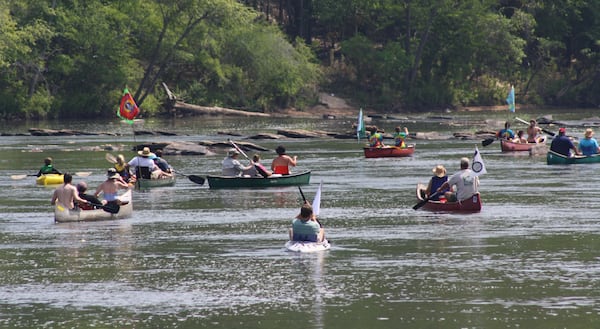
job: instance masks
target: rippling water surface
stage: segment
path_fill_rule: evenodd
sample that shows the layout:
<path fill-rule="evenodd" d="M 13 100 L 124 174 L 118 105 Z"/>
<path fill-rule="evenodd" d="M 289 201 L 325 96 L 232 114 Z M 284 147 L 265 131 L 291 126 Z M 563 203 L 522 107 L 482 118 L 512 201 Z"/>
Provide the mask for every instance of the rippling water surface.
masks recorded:
<path fill-rule="evenodd" d="M 302 188 L 309 199 L 323 181 L 321 220 L 333 245 L 330 251 L 303 255 L 284 252 L 286 230 L 302 203 L 297 187 L 211 191 L 180 176 L 175 186 L 135 192 L 133 218 L 111 222 L 55 224 L 49 201 L 53 188 L 35 186 L 33 177 L 13 181 L 9 175 L 35 173 L 47 155 L 53 156 L 58 169 L 93 172 L 85 179 L 92 188 L 102 182 L 107 164 L 103 152 L 85 151 L 87 146 L 173 140 L 192 141 L 228 139 L 218 131 L 234 131 L 243 135 L 295 128 L 350 132 L 353 119 L 323 120 L 275 120 L 197 119 L 164 122 L 147 121 L 144 128 L 179 132 L 178 136 L 162 137 L 132 136 L 130 126 L 117 123 L 73 123 L 70 128 L 122 132 L 122 136 L 47 137 L 13 136 L 0 137 L 0 255 L 0 328 L 366 328 L 594 328 L 599 323 L 600 287 L 598 199 L 600 179 L 597 174 L 600 165 L 546 166 L 545 157 L 500 153 L 498 142 L 483 148 L 479 140 L 450 139 L 452 132 L 486 129 L 485 120 L 506 121 L 506 113 L 475 113 L 456 117 L 457 126 L 423 116 L 394 121 L 373 122 L 391 131 L 396 124 L 407 125 L 412 132 L 438 130 L 443 137 L 438 140 L 418 140 L 414 157 L 397 159 L 365 159 L 357 140 L 315 139 L 254 140 L 258 144 L 273 150 L 280 142 L 300 158 L 297 170 L 312 169 L 311 184 Z M 475 214 L 444 214 L 413 210 L 416 183 L 427 182 L 435 165 L 441 163 L 451 172 L 458 169 L 459 157 L 471 156 L 477 144 L 489 173 L 481 177 L 483 212 Z M 180 173 L 201 175 L 219 172 L 222 156 L 179 156 L 166 158 Z M 586 117 L 587 113 L 557 114 L 570 121 Z M 3 127 L 7 132 L 25 132 L 26 126 Z M 583 127 L 569 127 L 569 133 L 582 135 Z M 267 165 L 275 152 L 261 154 Z M 66 128 L 57 123 L 47 123 L 48 128 Z"/>

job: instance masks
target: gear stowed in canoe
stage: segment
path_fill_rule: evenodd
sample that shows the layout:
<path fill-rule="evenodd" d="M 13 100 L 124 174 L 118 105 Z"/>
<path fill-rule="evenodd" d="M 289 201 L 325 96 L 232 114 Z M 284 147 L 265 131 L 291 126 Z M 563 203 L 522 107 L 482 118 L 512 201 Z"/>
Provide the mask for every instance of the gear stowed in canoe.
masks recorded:
<path fill-rule="evenodd" d="M 365 158 L 371 158 L 392 157 L 406 157 L 410 156 L 414 153 L 415 149 L 415 144 L 411 144 L 404 148 L 395 146 L 373 147 L 363 147 Z"/>
<path fill-rule="evenodd" d="M 114 213 L 111 211 L 110 206 L 103 206 L 108 209 L 102 209 L 82 210 L 78 208 L 76 209 L 68 209 L 57 203 L 54 208 L 55 222 L 70 222 L 89 221 L 110 220 L 121 219 L 131 217 L 133 209 L 132 204 L 132 192 L 130 188 L 129 190 L 117 198 L 123 203 L 127 203 L 119 206 L 118 212 Z"/>
<path fill-rule="evenodd" d="M 447 202 L 444 200 L 438 201 L 428 200 L 425 197 L 425 193 L 427 186 L 423 184 L 417 184 L 416 192 L 416 196 L 419 201 L 425 203 L 414 209 L 421 209 L 430 211 L 447 212 L 477 212 L 481 211 L 482 205 L 481 198 L 479 192 L 470 197 L 466 199 L 461 201 L 451 202 Z M 423 201 L 427 200 L 426 202 Z"/>

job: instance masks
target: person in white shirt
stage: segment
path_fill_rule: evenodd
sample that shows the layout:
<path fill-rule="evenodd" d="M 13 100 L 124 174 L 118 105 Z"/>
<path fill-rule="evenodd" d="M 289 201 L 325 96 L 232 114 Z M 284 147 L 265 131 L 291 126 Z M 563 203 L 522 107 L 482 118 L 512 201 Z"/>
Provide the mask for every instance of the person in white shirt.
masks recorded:
<path fill-rule="evenodd" d="M 469 158 L 461 158 L 460 165 L 461 170 L 452 175 L 448 180 L 437 189 L 437 193 L 454 186 L 455 188 L 454 192 L 446 192 L 445 195 L 446 199 L 450 202 L 461 201 L 470 198 L 474 194 L 478 192 L 479 182 L 478 178 L 469 168 Z"/>
<path fill-rule="evenodd" d="M 252 161 L 249 166 L 243 166 L 237 159 L 239 152 L 235 149 L 231 148 L 228 152 L 228 156 L 222 161 L 222 176 L 240 176 L 243 172 L 254 168 Z"/>

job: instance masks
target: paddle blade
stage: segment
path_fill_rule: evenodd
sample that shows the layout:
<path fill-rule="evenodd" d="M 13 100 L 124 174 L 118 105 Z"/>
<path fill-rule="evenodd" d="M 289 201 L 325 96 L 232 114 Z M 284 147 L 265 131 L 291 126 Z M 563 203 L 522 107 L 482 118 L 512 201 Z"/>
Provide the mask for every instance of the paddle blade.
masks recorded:
<path fill-rule="evenodd" d="M 495 140 L 495 138 L 489 138 L 484 140 L 483 139 L 482 144 L 484 147 L 489 145 L 493 143 Z"/>
<path fill-rule="evenodd" d="M 200 176 L 194 175 L 189 175 L 188 178 L 191 181 L 197 184 L 202 185 L 204 184 L 205 180 L 205 178 Z"/>
<path fill-rule="evenodd" d="M 422 200 L 414 206 L 413 207 L 414 210 L 417 210 L 423 206 L 433 197 L 439 194 L 439 192 L 438 192 L 431 194 L 429 197 Z"/>
<path fill-rule="evenodd" d="M 27 177 L 27 175 L 12 175 L 9 177 L 13 180 L 19 180 L 23 179 Z"/>
<path fill-rule="evenodd" d="M 116 164 L 117 162 L 117 161 L 116 157 L 109 153 L 106 153 L 105 158 L 107 161 L 113 164 Z"/>
<path fill-rule="evenodd" d="M 107 212 L 114 214 L 118 213 L 120 209 L 120 207 L 118 204 L 114 203 L 109 203 L 106 205 L 102 206 L 102 209 Z"/>

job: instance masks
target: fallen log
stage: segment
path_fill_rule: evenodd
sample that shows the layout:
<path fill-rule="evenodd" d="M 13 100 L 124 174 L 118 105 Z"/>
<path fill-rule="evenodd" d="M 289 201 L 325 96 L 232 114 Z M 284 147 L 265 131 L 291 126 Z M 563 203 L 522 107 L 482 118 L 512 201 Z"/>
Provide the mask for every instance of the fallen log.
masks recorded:
<path fill-rule="evenodd" d="M 247 111 L 230 109 L 219 107 L 209 107 L 190 104 L 185 103 L 180 101 L 176 101 L 173 107 L 176 111 L 180 111 L 200 115 L 215 115 L 232 116 L 255 117 L 270 117 L 270 115 L 265 113 Z"/>

